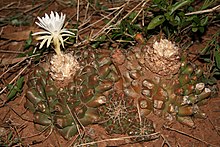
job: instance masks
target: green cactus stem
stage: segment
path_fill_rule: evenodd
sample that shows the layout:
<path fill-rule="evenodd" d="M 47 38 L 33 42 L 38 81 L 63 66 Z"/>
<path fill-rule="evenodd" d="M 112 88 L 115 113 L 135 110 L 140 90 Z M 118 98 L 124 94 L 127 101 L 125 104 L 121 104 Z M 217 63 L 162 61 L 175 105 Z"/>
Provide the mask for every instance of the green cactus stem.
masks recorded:
<path fill-rule="evenodd" d="M 119 79 L 111 60 L 110 60 L 108 52 L 105 52 L 97 54 L 90 54 L 90 51 L 86 51 L 78 56 L 78 61 L 83 60 L 82 64 L 82 68 L 78 70 L 72 81 L 70 81 L 68 85 L 64 87 L 58 87 L 53 80 L 49 74 L 42 67 L 38 67 L 30 74 L 28 83 L 29 87 L 26 94 L 27 100 L 25 107 L 34 113 L 34 122 L 39 126 L 41 126 L 37 128 L 45 128 L 51 126 L 61 134 L 64 138 L 69 139 L 73 136 L 78 132 L 77 127 L 78 123 L 77 120 L 84 126 L 98 122 L 100 118 L 98 111 L 98 107 L 106 103 L 107 101 L 107 97 L 106 93 L 111 90 L 114 82 L 117 82 Z M 94 59 L 97 59 L 94 61 L 93 56 L 97 56 Z M 81 58 L 81 56 L 85 56 L 85 58 Z"/>
<path fill-rule="evenodd" d="M 96 49 L 75 50 L 74 55 L 80 67 L 66 85 L 61 87 L 51 78 L 51 75 L 38 65 L 30 75 L 27 82 L 28 88 L 26 95 L 27 100 L 24 106 L 34 114 L 34 121 L 38 129 L 42 130 L 47 128 L 54 129 L 61 134 L 64 138 L 69 139 L 78 133 L 77 126 L 86 126 L 91 124 L 98 123 L 104 127 L 109 134 L 144 135 L 154 133 L 153 122 L 147 117 L 152 113 L 161 117 L 169 121 L 177 121 L 183 124 L 192 127 L 196 127 L 192 118 L 206 118 L 205 113 L 200 110 L 200 104 L 205 102 L 211 96 L 211 90 L 207 88 L 203 81 L 203 72 L 201 68 L 185 60 L 179 52 L 179 48 L 169 41 L 154 37 L 148 41 L 139 40 L 140 44 L 127 50 L 114 49 L 116 50 Z M 135 141 L 146 141 L 150 138 L 139 137 Z"/>

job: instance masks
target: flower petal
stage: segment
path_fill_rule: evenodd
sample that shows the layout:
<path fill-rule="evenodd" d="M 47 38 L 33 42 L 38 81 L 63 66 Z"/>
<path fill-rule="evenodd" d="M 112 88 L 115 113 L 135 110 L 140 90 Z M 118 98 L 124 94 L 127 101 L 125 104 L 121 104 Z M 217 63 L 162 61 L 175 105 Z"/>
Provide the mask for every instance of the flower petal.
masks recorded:
<path fill-rule="evenodd" d="M 48 31 L 49 31 L 47 26 L 46 26 L 41 23 L 35 22 L 38 26 Z"/>
<path fill-rule="evenodd" d="M 49 35 L 45 36 L 40 36 L 35 39 L 37 40 L 42 40 L 52 38 L 52 36 L 47 36 Z"/>
<path fill-rule="evenodd" d="M 72 32 L 65 29 L 62 29 L 60 32 L 60 33 L 64 33 L 74 35 L 76 34 Z"/>
<path fill-rule="evenodd" d="M 59 35 L 58 38 L 61 43 L 61 44 L 64 49 L 64 43 L 63 39 L 61 35 Z"/>
<path fill-rule="evenodd" d="M 41 32 L 37 32 L 32 34 L 32 36 L 41 35 L 51 35 L 51 33 L 47 31 L 43 31 Z"/>
<path fill-rule="evenodd" d="M 46 12 L 45 17 L 42 18 L 45 20 L 50 20 L 50 18 Z"/>
<path fill-rule="evenodd" d="M 48 39 L 44 39 L 40 44 L 39 50 L 40 49 L 41 49 L 47 40 Z"/>
<path fill-rule="evenodd" d="M 47 25 L 44 20 L 42 16 L 42 18 L 38 17 L 37 17 L 40 23 L 35 22 L 36 24 L 40 24 L 43 28 L 47 26 Z"/>
<path fill-rule="evenodd" d="M 75 36 L 75 33 L 72 32 L 67 30 L 68 29 L 62 28 L 64 27 L 64 23 L 66 16 L 66 15 L 61 12 L 60 16 L 57 12 L 50 11 L 52 12 L 48 15 L 49 14 L 45 14 L 45 16 L 40 18 L 41 17 L 37 17 L 39 21 L 40 22 L 35 22 L 38 26 L 45 30 L 46 31 L 37 32 L 32 34 L 33 36 L 37 35 L 41 35 L 35 39 L 39 40 L 43 40 L 42 41 L 40 45 L 40 47 L 41 49 L 46 42 L 48 48 L 50 44 L 54 39 L 55 38 L 59 39 L 58 40 L 61 44 L 64 49 L 64 41 L 63 37 L 67 37 L 64 39 L 66 39 L 71 36 Z"/>
<path fill-rule="evenodd" d="M 50 18 L 53 19 L 55 18 L 54 12 L 52 11 L 51 10 Z"/>
<path fill-rule="evenodd" d="M 50 38 L 48 38 L 47 44 L 47 48 L 48 48 L 51 42 L 52 38 L 51 36 Z"/>
<path fill-rule="evenodd" d="M 71 37 L 71 36 L 75 37 L 75 36 L 68 34 L 63 34 L 59 36 L 66 37 Z"/>

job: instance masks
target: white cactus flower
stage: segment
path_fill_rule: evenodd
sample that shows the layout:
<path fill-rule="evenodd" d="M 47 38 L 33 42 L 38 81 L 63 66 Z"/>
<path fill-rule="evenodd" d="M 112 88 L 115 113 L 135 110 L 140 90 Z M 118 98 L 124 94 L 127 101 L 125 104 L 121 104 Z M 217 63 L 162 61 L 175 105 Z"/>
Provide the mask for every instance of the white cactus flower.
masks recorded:
<path fill-rule="evenodd" d="M 33 36 L 38 35 L 40 35 L 35 39 L 38 40 L 42 40 L 39 48 L 43 47 L 46 42 L 48 48 L 52 41 L 56 54 L 51 57 L 50 66 L 50 72 L 49 72 L 51 76 L 54 80 L 60 80 L 62 81 L 66 79 L 70 79 L 71 77 L 75 75 L 76 71 L 80 68 L 78 62 L 74 56 L 70 53 L 65 54 L 61 52 L 60 47 L 60 43 L 64 49 L 64 37 L 69 37 L 75 35 L 73 32 L 71 32 L 64 28 L 64 23 L 66 15 L 62 13 L 60 15 L 56 12 L 51 11 L 50 15 L 46 14 L 45 13 L 45 17 L 39 18 L 41 17 L 37 17 L 39 21 L 40 22 L 35 22 L 38 26 L 45 30 L 46 31 L 37 32 L 32 34 Z"/>
<path fill-rule="evenodd" d="M 39 21 L 39 23 L 37 22 L 35 22 L 38 26 L 44 29 L 45 31 L 33 33 L 32 35 L 34 36 L 37 35 L 41 35 L 35 39 L 38 40 L 43 40 L 41 41 L 39 49 L 40 47 L 40 50 L 47 41 L 47 47 L 49 47 L 50 43 L 53 42 L 55 49 L 56 53 L 59 55 L 61 54 L 60 47 L 60 42 L 62 46 L 64 49 L 64 41 L 63 37 L 68 37 L 76 34 L 73 33 L 64 28 L 64 23 L 66 15 L 62 13 L 61 12 L 61 16 L 56 12 L 51 11 L 50 16 L 47 15 L 49 14 L 45 14 L 45 17 L 39 18 L 41 17 L 37 17 Z"/>

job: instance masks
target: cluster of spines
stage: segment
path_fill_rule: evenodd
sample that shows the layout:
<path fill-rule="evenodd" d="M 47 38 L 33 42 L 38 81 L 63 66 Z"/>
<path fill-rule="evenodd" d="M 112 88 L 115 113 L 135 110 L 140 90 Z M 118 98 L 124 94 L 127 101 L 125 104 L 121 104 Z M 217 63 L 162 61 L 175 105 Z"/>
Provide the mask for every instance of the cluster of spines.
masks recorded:
<path fill-rule="evenodd" d="M 130 136 L 133 141 L 147 141 L 151 139 L 147 137 L 146 136 L 155 132 L 154 125 L 153 127 L 153 122 L 144 116 L 140 116 L 138 110 L 138 109 L 135 105 L 134 107 L 134 103 L 133 99 L 130 99 L 126 97 L 124 97 L 124 94 L 118 94 L 114 93 L 114 94 L 109 95 L 109 100 L 106 104 L 106 105 L 100 107 L 99 110 L 102 120 L 100 123 L 105 128 L 109 135 L 110 134 L 126 134 Z"/>

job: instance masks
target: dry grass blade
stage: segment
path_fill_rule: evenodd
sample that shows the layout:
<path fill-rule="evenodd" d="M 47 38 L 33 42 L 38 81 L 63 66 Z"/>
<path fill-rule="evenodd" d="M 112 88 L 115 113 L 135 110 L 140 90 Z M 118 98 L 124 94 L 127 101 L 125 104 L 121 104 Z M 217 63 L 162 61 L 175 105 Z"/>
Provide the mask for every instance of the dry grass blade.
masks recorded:
<path fill-rule="evenodd" d="M 158 132 L 155 133 L 147 135 L 139 135 L 124 137 L 113 138 L 97 141 L 96 141 L 85 143 L 79 145 L 73 146 L 75 147 L 79 147 L 89 145 L 91 145 L 104 142 L 117 141 L 129 139 L 133 138 L 144 137 L 148 137 L 152 139 L 150 140 L 152 140 L 156 139 L 160 137 L 160 133 Z"/>
<path fill-rule="evenodd" d="M 80 123 L 80 121 L 77 116 L 75 112 L 72 113 L 72 112 L 69 106 L 67 104 L 68 111 L 70 112 L 71 116 L 72 117 L 74 121 L 78 132 L 81 138 L 82 137 L 83 137 L 85 131 L 85 127 Z M 80 126 L 83 130 L 83 134 L 81 133 L 80 128 Z"/>
<path fill-rule="evenodd" d="M 109 19 L 109 17 L 113 15 L 117 12 L 116 16 L 109 21 L 105 26 L 94 35 L 91 34 L 89 38 L 89 40 L 84 40 L 81 42 L 76 43 L 75 42 L 74 47 L 76 47 L 87 44 L 90 41 L 94 40 L 100 36 L 100 35 L 104 33 L 107 28 L 108 30 L 109 25 L 113 22 L 124 9 L 124 7 L 128 4 L 129 0 L 128 2 L 119 7 L 115 8 L 115 10 L 109 14 L 104 16 L 100 19 L 93 23 L 85 27 L 82 26 L 84 26 L 89 22 L 92 16 L 91 16 L 85 20 L 86 16 L 84 19 L 84 20 L 83 24 L 79 25 L 78 30 L 79 28 L 78 33 L 81 33 L 87 29 L 92 27 L 105 19 Z M 87 6 L 87 10 L 86 11 L 88 11 L 88 5 L 90 5 L 88 2 Z M 87 13 L 89 12 L 85 12 Z M 81 28 L 83 29 L 80 29 Z"/>
<path fill-rule="evenodd" d="M 185 16 L 190 15 L 199 14 L 208 13 L 220 10 L 220 5 L 218 5 L 214 7 L 213 8 L 199 11 L 197 11 L 184 14 L 187 15 Z"/>
<path fill-rule="evenodd" d="M 20 58 L 15 58 L 11 59 L 7 58 L 3 58 L 0 62 L 0 66 L 4 66 L 13 64 L 18 63 L 20 63 L 27 59 L 27 57 L 22 57 Z M 0 76 L 0 78 L 1 78 L 3 74 Z"/>
<path fill-rule="evenodd" d="M 15 2 L 13 2 L 9 4 L 1 8 L 0 7 L 0 11 L 1 11 L 10 7 L 15 4 L 17 3 Z"/>
<path fill-rule="evenodd" d="M 131 10 L 120 20 L 114 25 L 116 25 L 120 24 L 122 20 L 123 20 L 129 16 L 132 12 L 140 6 L 141 6 L 142 3 L 147 4 L 145 3 L 149 2 L 149 0 L 145 1 L 147 0 L 143 0 L 143 1 L 139 3 Z"/>
<path fill-rule="evenodd" d="M 126 3 L 120 7 L 120 11 L 115 15 L 116 16 L 112 18 L 101 30 L 92 37 L 93 40 L 97 39 L 100 35 L 101 35 L 107 30 L 113 29 L 114 28 L 121 23 L 121 21 L 125 19 L 135 10 L 139 7 L 141 6 L 142 9 L 139 12 L 136 16 L 132 21 L 134 21 L 143 10 L 143 8 L 149 0 L 145 1 L 147 0 L 144 0 L 139 3 L 132 9 L 122 18 L 114 24 L 112 25 L 110 25 L 112 22 L 118 18 L 119 14 L 121 14 L 125 8 L 125 6 L 129 5 L 130 1 L 126 1 L 128 2 Z"/>
<path fill-rule="evenodd" d="M 172 147 L 168 141 L 164 136 L 164 135 L 161 134 L 162 139 L 163 137 L 163 142 L 161 146 L 162 147 L 164 147 L 166 144 L 168 147 Z"/>
<path fill-rule="evenodd" d="M 14 51 L 6 50 L 0 50 L 0 53 L 7 53 L 18 54 L 25 53 L 21 51 L 17 51 L 13 50 Z"/>
<path fill-rule="evenodd" d="M 15 82 L 15 80 L 17 80 L 20 75 L 31 65 L 31 60 L 29 60 L 27 65 L 13 78 L 8 84 L 11 84 Z M 0 92 L 1 95 L 7 87 L 6 85 Z"/>
<path fill-rule="evenodd" d="M 132 23 L 135 21 L 140 14 L 142 11 L 143 13 L 142 22 L 142 26 L 144 26 L 144 6 L 145 6 L 147 2 L 148 2 L 150 1 L 145 1 L 141 7 L 141 10 L 140 10 L 132 21 Z"/>
<path fill-rule="evenodd" d="M 143 10 L 145 5 L 150 1 L 148 0 L 143 0 L 133 7 L 125 16 L 120 19 L 119 17 L 125 9 L 125 8 L 133 1 L 129 0 L 128 1 L 120 6 L 112 8 L 107 9 L 109 10 L 113 10 L 113 12 L 112 12 L 107 15 L 102 15 L 104 16 L 100 19 L 87 26 L 84 26 L 89 23 L 92 18 L 92 16 L 87 17 L 89 6 L 91 5 L 88 1 L 86 8 L 86 14 L 85 14 L 83 23 L 78 27 L 78 35 L 87 30 L 87 29 L 92 27 L 106 19 L 108 19 L 109 20 L 107 24 L 106 24 L 96 33 L 94 35 L 90 34 L 90 36 L 88 40 L 85 40 L 81 42 L 76 42 L 78 43 L 74 44 L 74 47 L 77 47 L 87 43 L 88 42 L 93 41 L 95 40 L 106 32 L 107 33 L 111 30 L 115 28 L 121 21 L 125 19 L 134 11 L 138 8 L 141 7 L 141 9 L 133 20 L 134 21 L 140 14 Z M 78 21 L 78 17 L 79 17 L 78 13 L 79 9 L 79 7 L 77 4 L 77 23 Z M 114 17 L 110 19 L 109 17 L 114 15 Z M 118 42 L 123 42 L 123 40 L 118 40 Z M 118 20 L 116 23 L 115 21 L 118 19 Z M 93 8 L 94 10 L 96 9 L 94 8 Z M 111 23 L 115 22 L 114 23 L 114 24 Z"/>
<path fill-rule="evenodd" d="M 81 1 L 77 0 L 77 21 L 76 19 L 77 23 L 77 27 L 78 26 L 80 14 L 79 12 L 80 6 L 80 2 Z M 76 43 L 78 43 L 79 35 L 78 29 L 77 28 L 76 39 Z"/>
<path fill-rule="evenodd" d="M 17 66 L 21 63 L 27 59 L 23 59 L 25 60 L 21 60 L 11 67 L 7 69 L 4 73 L 1 74 L 0 78 L 1 78 L 8 72 Z M 1 91 L 0 93 L 1 95 Z M 2 64 L 2 63 L 1 62 L 1 64 Z"/>
<path fill-rule="evenodd" d="M 216 128 L 218 127 L 214 125 L 212 121 L 208 118 L 209 121 L 213 127 L 213 128 L 220 137 L 220 132 L 218 128 Z"/>
<path fill-rule="evenodd" d="M 104 16 L 100 19 L 93 23 L 83 28 L 82 27 L 87 23 L 84 23 L 82 24 L 78 27 L 83 29 L 78 30 L 80 31 L 78 32 L 81 32 L 91 27 L 105 19 L 106 19 L 112 15 L 120 9 L 123 8 L 121 7 L 123 6 L 119 7 L 109 14 L 105 16 Z"/>
<path fill-rule="evenodd" d="M 108 22 L 105 26 L 94 35 L 93 36 L 91 39 L 94 40 L 96 39 L 105 32 L 105 30 L 109 29 L 110 28 L 111 28 L 110 24 L 120 15 L 118 14 L 122 14 L 120 13 L 124 10 L 125 6 L 129 4 L 129 0 L 128 2 L 121 6 L 118 13 Z"/>
<path fill-rule="evenodd" d="M 163 127 L 168 130 L 170 130 L 178 133 L 189 137 L 201 142 L 202 142 L 208 146 L 218 147 L 216 146 L 218 145 L 212 145 L 214 144 L 208 143 L 208 142 L 194 136 L 186 133 L 182 131 L 172 128 L 166 125 L 163 126 Z"/>
<path fill-rule="evenodd" d="M 86 22 L 89 9 L 90 4 L 88 3 L 87 2 L 86 9 L 84 19 L 83 23 L 84 22 Z"/>
<path fill-rule="evenodd" d="M 44 139 L 40 141 L 37 142 L 42 143 L 40 142 L 44 141 L 49 137 L 53 131 L 52 124 L 46 127 L 41 131 L 40 132 L 29 136 L 24 137 L 20 137 L 23 139 L 32 138 L 38 136 L 42 134 L 46 131 L 47 131 L 47 129 L 51 128 L 49 134 L 46 138 L 46 139 Z"/>
<path fill-rule="evenodd" d="M 42 4 L 39 4 L 31 8 L 24 11 L 24 13 L 27 13 L 34 10 L 40 8 L 43 4 L 44 6 L 44 3 L 40 3 Z"/>
<path fill-rule="evenodd" d="M 32 122 L 33 122 L 33 121 L 26 118 L 22 117 L 22 114 L 20 114 L 16 111 L 10 106 L 8 104 L 8 106 L 10 109 L 11 110 L 20 118 L 25 121 Z"/>
<path fill-rule="evenodd" d="M 140 123 L 140 126 L 144 125 L 142 124 L 142 120 L 140 111 L 140 107 L 138 103 L 137 102 L 137 106 L 136 106 L 138 111 L 138 115 Z"/>
<path fill-rule="evenodd" d="M 0 75 L 0 79 L 1 78 L 7 73 L 11 70 L 16 67 L 23 62 L 25 62 L 26 60 L 27 64 L 13 79 L 7 84 L 11 84 L 15 82 L 15 80 L 17 80 L 20 75 L 30 66 L 33 58 L 40 55 L 41 54 L 34 54 L 34 55 L 27 57 L 21 58 L 23 59 L 18 61 L 20 62 L 18 62 L 14 65 L 6 70 L 5 72 Z M 6 85 L 0 92 L 1 95 L 7 87 Z"/>

